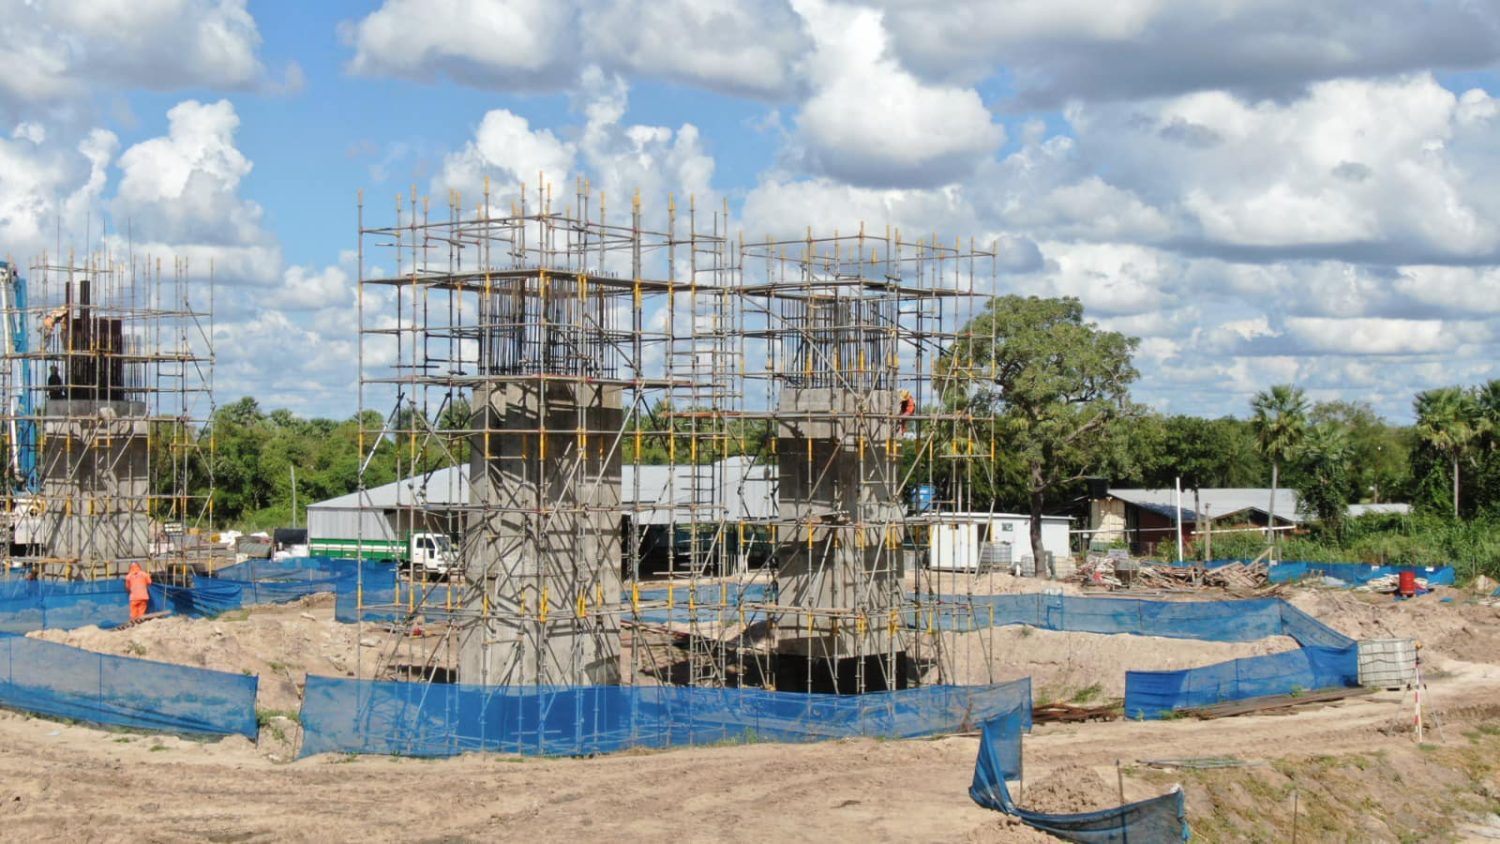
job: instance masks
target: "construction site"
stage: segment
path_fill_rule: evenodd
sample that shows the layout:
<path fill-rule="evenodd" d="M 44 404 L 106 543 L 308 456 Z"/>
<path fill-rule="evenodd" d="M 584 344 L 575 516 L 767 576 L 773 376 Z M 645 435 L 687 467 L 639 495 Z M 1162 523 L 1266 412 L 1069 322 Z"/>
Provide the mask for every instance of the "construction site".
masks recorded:
<path fill-rule="evenodd" d="M 64 834 L 56 803 L 85 800 L 125 835 L 281 840 L 491 837 L 813 838 L 1120 841 L 1223 840 L 1417 840 L 1498 834 L 1500 612 L 1490 594 L 1455 587 L 1452 569 L 1149 562 L 1079 550 L 1037 555 L 973 491 L 994 484 L 995 426 L 964 400 L 979 373 L 950 352 L 975 322 L 1002 285 L 998 245 L 883 228 L 754 239 L 734 230 L 729 208 L 603 196 L 581 181 L 564 193 L 544 184 L 437 201 L 406 194 L 386 211 L 359 205 L 358 308 L 361 480 L 338 509 L 354 528 L 335 554 L 240 560 L 217 539 L 213 494 L 213 280 L 186 267 L 105 255 L 3 270 L 7 577 L 0 588 L 0 735 L 21 753 L 0 758 L 10 830 L 27 838 Z M 129 619 L 122 577 L 134 563 L 152 576 L 150 613 Z M 394 451 L 398 481 L 389 501 L 363 471 L 379 448 Z M 133 808 L 160 782 L 174 785 L 139 816 Z"/>

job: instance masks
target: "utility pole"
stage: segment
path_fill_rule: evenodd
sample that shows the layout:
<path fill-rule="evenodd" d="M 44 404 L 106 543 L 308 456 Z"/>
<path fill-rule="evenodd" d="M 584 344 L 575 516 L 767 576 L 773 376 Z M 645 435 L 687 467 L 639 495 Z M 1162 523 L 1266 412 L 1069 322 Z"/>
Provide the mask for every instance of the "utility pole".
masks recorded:
<path fill-rule="evenodd" d="M 1201 515 L 1205 530 L 1204 535 L 1205 539 L 1204 546 L 1204 560 L 1205 564 L 1214 559 L 1212 555 L 1212 519 L 1208 511 L 1212 505 L 1206 505 L 1204 511 Z"/>
<path fill-rule="evenodd" d="M 297 489 L 295 473 L 295 465 L 290 465 L 291 486 L 291 505 L 292 525 L 293 529 L 298 527 L 297 502 Z"/>
<path fill-rule="evenodd" d="M 1184 558 L 1183 549 L 1182 514 L 1182 500 L 1181 479 L 1179 475 L 1175 480 L 1176 533 L 1177 561 L 1179 565 L 1183 563 Z"/>

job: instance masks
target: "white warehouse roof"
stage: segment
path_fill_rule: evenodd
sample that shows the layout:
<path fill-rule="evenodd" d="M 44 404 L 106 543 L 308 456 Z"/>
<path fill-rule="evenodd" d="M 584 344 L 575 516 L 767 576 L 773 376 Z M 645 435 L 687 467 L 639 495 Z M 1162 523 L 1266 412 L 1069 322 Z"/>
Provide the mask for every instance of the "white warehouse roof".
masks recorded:
<path fill-rule="evenodd" d="M 1198 502 L 1208 516 L 1216 520 L 1237 513 L 1250 510 L 1266 513 L 1269 509 L 1271 489 L 1267 488 L 1203 488 L 1198 491 Z M 1107 494 L 1122 501 L 1175 517 L 1176 493 L 1174 489 L 1148 489 L 1110 488 Z M 1294 490 L 1281 488 L 1276 490 L 1276 517 L 1290 523 L 1297 524 L 1303 520 L 1297 495 Z M 1180 497 L 1184 520 L 1197 520 L 1193 510 L 1194 494 L 1192 489 L 1184 488 Z"/>
<path fill-rule="evenodd" d="M 720 508 L 726 510 L 724 517 L 733 520 L 766 519 L 775 515 L 774 468 L 755 464 L 752 457 L 735 457 L 702 466 L 626 465 L 622 467 L 622 509 L 632 509 L 637 523 L 666 523 L 675 511 L 680 518 L 688 515 L 696 505 L 700 519 L 716 516 Z M 414 476 L 361 492 L 357 492 L 308 505 L 309 513 L 366 510 L 379 511 L 410 507 L 432 511 L 467 506 L 469 499 L 469 466 L 461 465 Z"/>

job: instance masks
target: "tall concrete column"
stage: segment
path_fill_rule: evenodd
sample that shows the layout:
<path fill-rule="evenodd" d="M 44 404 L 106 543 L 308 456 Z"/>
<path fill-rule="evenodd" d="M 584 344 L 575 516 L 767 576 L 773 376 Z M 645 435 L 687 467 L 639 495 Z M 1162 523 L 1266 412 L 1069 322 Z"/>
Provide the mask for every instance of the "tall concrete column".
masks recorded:
<path fill-rule="evenodd" d="M 150 488 L 148 468 L 148 422 L 143 402 L 82 399 L 53 399 L 46 404 L 40 426 L 44 444 L 39 463 L 39 500 L 44 503 L 36 539 L 45 557 L 78 562 L 104 576 L 150 554 L 150 518 L 146 510 Z"/>
<path fill-rule="evenodd" d="M 896 465 L 889 457 L 894 440 L 897 393 L 879 390 L 860 395 L 844 388 L 786 388 L 780 394 L 778 432 L 778 505 L 783 534 L 778 544 L 777 604 L 797 609 L 783 614 L 778 623 L 776 686 L 782 690 L 860 692 L 905 686 L 906 659 L 891 631 L 891 613 L 899 608 L 902 588 L 899 537 L 891 532 L 901 519 Z"/>
<path fill-rule="evenodd" d="M 602 433 L 622 429 L 621 388 L 578 380 L 536 380 L 482 386 L 474 392 L 471 455 L 471 516 L 462 548 L 469 595 L 467 609 L 480 619 L 462 630 L 459 651 L 459 682 L 488 685 L 579 685 L 619 683 L 620 675 L 619 595 L 621 459 L 615 439 Z"/>

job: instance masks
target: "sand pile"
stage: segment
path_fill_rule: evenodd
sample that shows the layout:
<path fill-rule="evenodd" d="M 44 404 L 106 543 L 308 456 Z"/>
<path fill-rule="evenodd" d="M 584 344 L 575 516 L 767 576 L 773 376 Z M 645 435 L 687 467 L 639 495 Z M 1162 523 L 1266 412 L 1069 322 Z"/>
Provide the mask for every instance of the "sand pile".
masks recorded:
<path fill-rule="evenodd" d="M 1119 805 L 1118 788 L 1109 784 L 1090 767 L 1072 765 L 1053 770 L 1033 785 L 1027 784 L 1020 802 L 1021 807 L 1033 811 L 1054 814 L 1075 814 L 1111 808 Z"/>
<path fill-rule="evenodd" d="M 1380 638 L 1414 638 L 1422 643 L 1425 653 L 1470 662 L 1500 664 L 1500 609 L 1475 602 L 1459 590 L 1440 587 L 1431 594 L 1405 601 L 1394 601 L 1391 596 L 1347 590 L 1300 590 L 1289 598 L 1290 602 L 1342 633 L 1357 639 Z"/>
<path fill-rule="evenodd" d="M 359 667 L 367 675 L 373 671 L 378 654 L 384 650 L 385 635 L 365 631 L 365 653 L 357 659 L 361 638 L 358 626 L 335 623 L 330 596 L 316 596 L 297 603 L 237 611 L 215 619 L 170 617 L 119 630 L 104 630 L 91 626 L 66 631 L 48 630 L 28 635 L 93 651 L 234 673 L 259 675 L 258 707 L 266 709 L 297 711 L 307 672 L 329 676 L 353 676 Z"/>
<path fill-rule="evenodd" d="M 985 684 L 1031 676 L 1034 698 L 1039 702 L 1069 697 L 1075 692 L 1097 686 L 1094 697 L 1124 697 L 1126 670 L 1182 670 L 1240 658 L 1282 652 L 1299 647 L 1295 640 L 1281 636 L 1243 643 L 1227 643 L 1153 637 L 1052 631 L 1013 626 L 984 631 L 943 634 L 944 645 L 955 677 L 948 681 L 963 684 Z"/>

